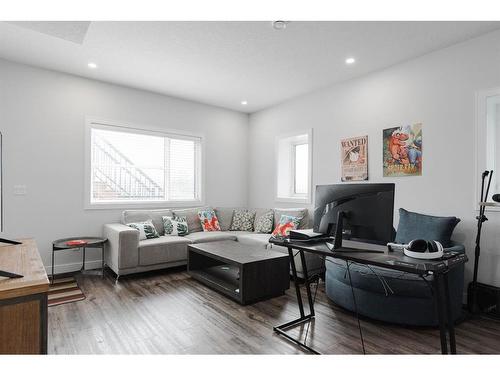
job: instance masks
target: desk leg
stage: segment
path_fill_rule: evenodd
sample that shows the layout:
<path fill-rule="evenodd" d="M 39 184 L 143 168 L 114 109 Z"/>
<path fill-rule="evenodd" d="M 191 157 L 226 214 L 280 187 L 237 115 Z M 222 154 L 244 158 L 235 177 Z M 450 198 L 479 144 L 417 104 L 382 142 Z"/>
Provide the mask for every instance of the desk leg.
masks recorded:
<path fill-rule="evenodd" d="M 440 331 L 441 349 L 442 354 L 448 354 L 445 319 L 443 309 L 443 305 L 441 287 L 441 274 L 434 274 L 434 286 L 435 302 L 437 306 L 438 314 L 439 327 Z"/>
<path fill-rule="evenodd" d="M 301 249 L 299 252 L 301 260 L 303 271 L 305 281 L 306 291 L 307 294 L 310 313 L 311 316 L 315 316 L 314 307 L 310 285 L 308 271 L 306 265 L 306 263 L 304 253 Z"/>
<path fill-rule="evenodd" d="M 305 315 L 299 283 L 292 249 L 290 246 L 288 249 L 293 281 L 295 286 L 297 298 L 299 306 L 300 318 L 295 319 L 275 327 L 272 328 L 276 333 L 283 336 L 303 349 L 315 354 L 320 354 L 319 352 L 308 346 L 306 344 L 287 334 L 286 330 L 311 321 L 314 317 L 314 308 L 309 282 L 306 263 L 303 251 L 299 251 L 307 290 L 310 313 Z"/>
<path fill-rule="evenodd" d="M 451 354 L 456 354 L 456 344 L 453 315 L 452 317 L 451 300 L 449 290 L 448 272 L 442 276 L 444 287 L 444 293 L 447 318 L 448 331 L 450 344 L 450 350 Z"/>
<path fill-rule="evenodd" d="M 295 287 L 297 300 L 299 305 L 300 317 L 303 318 L 305 317 L 300 287 L 298 280 L 295 262 L 292 248 L 288 248 L 289 258 L 290 264 L 292 271 L 292 277 L 294 284 Z"/>
<path fill-rule="evenodd" d="M 443 274 L 435 274 L 434 277 L 435 300 L 437 305 L 440 332 L 441 346 L 441 350 L 442 354 L 449 354 L 448 349 L 448 338 L 449 336 L 450 350 L 450 354 L 456 354 L 456 345 L 454 325 L 451 309 L 451 304 L 449 292 L 448 277 L 448 273 Z"/>

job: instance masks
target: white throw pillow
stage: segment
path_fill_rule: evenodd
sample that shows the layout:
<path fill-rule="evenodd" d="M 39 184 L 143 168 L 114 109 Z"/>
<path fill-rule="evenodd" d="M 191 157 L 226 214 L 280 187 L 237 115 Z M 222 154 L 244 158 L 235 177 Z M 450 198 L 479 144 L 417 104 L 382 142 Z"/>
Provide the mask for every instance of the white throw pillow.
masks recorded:
<path fill-rule="evenodd" d="M 139 231 L 139 240 L 142 240 L 154 238 L 158 238 L 160 236 L 159 235 L 153 224 L 151 220 L 147 220 L 149 221 L 135 223 L 131 223 L 127 224 L 129 226 Z"/>
<path fill-rule="evenodd" d="M 184 236 L 188 234 L 188 226 L 186 217 L 166 216 L 162 216 L 165 233 L 165 235 L 172 236 Z"/>

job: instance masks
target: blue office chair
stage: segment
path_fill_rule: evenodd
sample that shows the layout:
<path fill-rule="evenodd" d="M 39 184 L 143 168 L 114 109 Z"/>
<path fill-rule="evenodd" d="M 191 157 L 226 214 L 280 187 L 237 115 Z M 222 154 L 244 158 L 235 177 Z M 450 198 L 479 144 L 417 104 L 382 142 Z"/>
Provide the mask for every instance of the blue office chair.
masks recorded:
<path fill-rule="evenodd" d="M 438 326 L 438 320 L 437 309 L 435 305 L 431 287 L 432 279 L 428 277 L 425 279 L 413 274 L 370 266 L 350 264 L 350 271 L 359 315 L 386 322 L 414 326 Z M 417 238 L 440 241 L 447 251 L 465 252 L 464 246 L 450 241 L 451 234 L 460 219 L 453 217 L 437 217 L 415 213 L 400 209 L 400 221 L 394 242 L 405 243 Z M 346 264 L 343 260 L 329 258 L 325 261 L 326 271 L 325 280 L 327 296 L 336 304 L 350 311 L 354 311 L 354 304 Z M 462 317 L 463 311 L 464 265 L 449 271 L 449 285 L 453 319 L 457 320 Z"/>

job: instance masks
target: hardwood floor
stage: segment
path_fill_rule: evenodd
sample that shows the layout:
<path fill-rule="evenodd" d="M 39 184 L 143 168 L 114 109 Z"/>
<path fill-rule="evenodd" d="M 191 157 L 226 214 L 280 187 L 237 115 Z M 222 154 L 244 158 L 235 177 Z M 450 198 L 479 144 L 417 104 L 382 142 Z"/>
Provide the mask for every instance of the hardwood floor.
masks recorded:
<path fill-rule="evenodd" d="M 88 298 L 82 301 L 49 308 L 49 353 L 54 354 L 150 354 L 290 354 L 303 353 L 287 341 L 273 333 L 272 326 L 296 318 L 298 310 L 293 287 L 283 296 L 248 306 L 241 306 L 190 278 L 183 268 L 122 278 L 116 285 L 111 277 L 103 279 L 99 276 L 77 275 L 77 281 Z M 320 284 L 315 306 L 317 315 L 308 332 L 308 343 L 324 354 L 358 354 L 362 352 L 356 318 L 330 302 L 324 293 L 324 285 Z M 370 321 L 361 320 L 367 354 L 386 354 L 440 353 L 439 334 L 437 328 L 412 329 Z M 457 349 L 459 353 L 500 353 L 500 322 L 484 318 L 463 321 L 456 329 Z M 305 336 L 305 327 L 289 331 L 301 337 Z"/>

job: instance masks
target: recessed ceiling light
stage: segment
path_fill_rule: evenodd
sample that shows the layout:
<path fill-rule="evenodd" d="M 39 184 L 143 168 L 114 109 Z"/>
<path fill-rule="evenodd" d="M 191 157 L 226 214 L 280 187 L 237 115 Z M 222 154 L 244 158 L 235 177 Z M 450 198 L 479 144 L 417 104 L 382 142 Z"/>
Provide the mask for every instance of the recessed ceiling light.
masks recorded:
<path fill-rule="evenodd" d="M 354 59 L 356 58 L 350 57 L 346 59 L 345 62 L 345 63 L 349 65 L 355 63 L 356 60 Z"/>
<path fill-rule="evenodd" d="M 86 65 L 88 65 L 88 67 L 92 69 L 96 69 L 97 68 L 97 64 L 92 62 L 90 62 Z"/>
<path fill-rule="evenodd" d="M 245 100 L 243 100 L 242 102 L 241 100 L 241 105 L 246 105 L 249 103 Z"/>
<path fill-rule="evenodd" d="M 274 29 L 278 30 L 282 30 L 286 29 L 287 25 L 289 22 L 290 21 L 277 20 L 279 21 L 274 21 L 272 24 Z"/>

